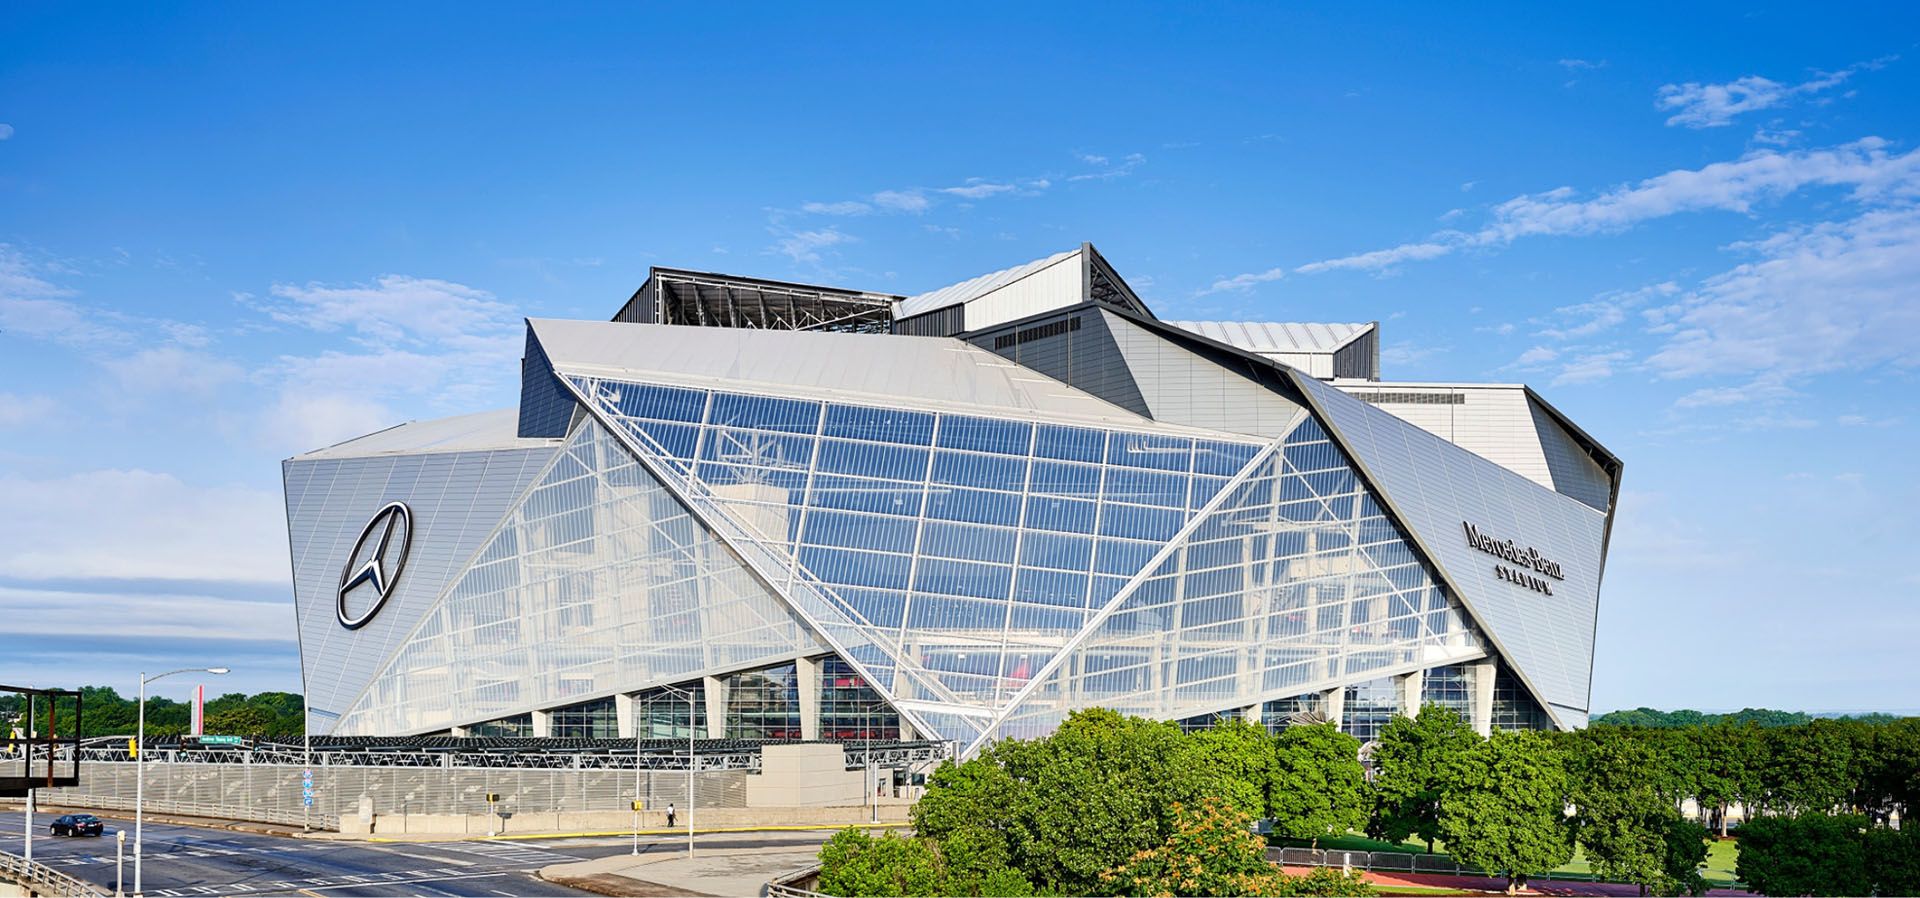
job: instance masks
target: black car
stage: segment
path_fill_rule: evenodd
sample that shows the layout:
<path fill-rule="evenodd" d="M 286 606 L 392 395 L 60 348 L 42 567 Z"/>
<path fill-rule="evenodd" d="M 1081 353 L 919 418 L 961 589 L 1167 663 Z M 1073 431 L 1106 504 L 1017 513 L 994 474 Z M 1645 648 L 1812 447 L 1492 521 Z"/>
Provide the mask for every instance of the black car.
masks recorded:
<path fill-rule="evenodd" d="M 55 836 L 99 836 L 103 834 L 104 825 L 102 819 L 90 814 L 75 814 L 57 817 L 51 824 L 50 833 Z"/>

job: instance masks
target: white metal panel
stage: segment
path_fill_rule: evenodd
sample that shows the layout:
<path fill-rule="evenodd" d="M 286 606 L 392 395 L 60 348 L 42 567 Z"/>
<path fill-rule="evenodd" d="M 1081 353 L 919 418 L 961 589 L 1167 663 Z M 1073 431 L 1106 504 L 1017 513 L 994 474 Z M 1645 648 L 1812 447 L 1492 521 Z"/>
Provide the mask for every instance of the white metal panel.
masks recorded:
<path fill-rule="evenodd" d="M 976 277 L 962 282 L 907 298 L 896 305 L 895 318 L 906 318 L 958 304 L 965 303 L 1069 259 L 1078 259 L 1082 250 L 1076 248 L 1016 266 Z"/>
<path fill-rule="evenodd" d="M 364 457 L 386 453 L 447 452 L 498 449 L 556 447 L 559 439 L 521 438 L 517 436 L 518 412 L 514 409 L 502 409 L 425 421 L 412 421 L 334 445 L 295 456 L 295 460 Z"/>
<path fill-rule="evenodd" d="M 1552 490 L 1555 486 L 1524 389 L 1521 385 L 1483 384 L 1430 385 L 1383 382 L 1336 382 L 1335 387 L 1361 398 L 1374 397 L 1367 403 Z M 1392 401 L 1376 401 L 1392 397 Z"/>
<path fill-rule="evenodd" d="M 1330 386 L 1305 377 L 1294 378 L 1324 412 L 1327 425 L 1347 445 L 1427 553 L 1461 591 L 1460 597 L 1502 652 L 1567 726 L 1581 724 L 1564 710 L 1589 708 L 1592 645 L 1604 548 L 1605 515 Z M 1552 596 L 1498 578 L 1501 560 L 1468 544 L 1462 523 L 1470 523 L 1495 538 L 1537 548 L 1560 565 L 1564 579 L 1551 580 Z"/>
<path fill-rule="evenodd" d="M 1076 252 L 1020 278 L 967 301 L 966 325 L 969 330 L 977 330 L 1052 310 L 1079 304 L 1086 300 L 1087 292 L 1080 255 Z"/>
<path fill-rule="evenodd" d="M 1014 413 L 1025 418 L 1149 428 L 1161 425 L 985 350 L 952 338 L 693 327 L 533 319 L 529 323 L 558 371 L 571 374 L 705 388 L 758 389 L 771 394 L 950 410 L 974 409 L 993 414 Z"/>

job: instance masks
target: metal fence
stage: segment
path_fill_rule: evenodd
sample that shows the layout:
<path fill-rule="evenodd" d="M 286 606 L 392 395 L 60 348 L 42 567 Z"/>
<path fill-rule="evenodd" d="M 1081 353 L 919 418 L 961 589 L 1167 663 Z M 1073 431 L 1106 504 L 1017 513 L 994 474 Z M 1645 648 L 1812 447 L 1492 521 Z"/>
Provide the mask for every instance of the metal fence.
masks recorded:
<path fill-rule="evenodd" d="M 8 852 L 0 851 L 0 881 L 8 881 L 24 887 L 28 893 L 44 896 L 99 896 L 108 894 L 105 890 L 77 879 L 67 874 Z"/>
<path fill-rule="evenodd" d="M 1376 852 L 1334 849 L 1286 848 L 1268 848 L 1267 859 L 1288 866 L 1343 867 L 1372 871 L 1447 874 L 1478 876 L 1490 876 L 1487 871 L 1458 863 L 1451 856 L 1401 852 Z"/>
<path fill-rule="evenodd" d="M 491 792 L 501 796 L 497 809 L 509 813 L 628 811 L 636 795 L 653 808 L 686 801 L 688 772 L 644 770 L 317 766 L 307 769 L 295 764 L 191 764 L 149 762 L 146 769 L 145 806 L 148 811 L 300 825 L 310 820 L 316 828 L 335 828 L 341 815 L 445 814 L 480 815 L 490 811 L 484 797 Z M 39 803 L 109 809 L 132 809 L 136 795 L 136 765 L 132 762 L 88 761 L 83 767 L 80 787 L 38 790 Z M 746 771 L 718 770 L 693 773 L 696 806 L 710 808 L 746 807 Z M 303 768 L 312 771 L 314 801 L 310 814 L 303 804 Z"/>

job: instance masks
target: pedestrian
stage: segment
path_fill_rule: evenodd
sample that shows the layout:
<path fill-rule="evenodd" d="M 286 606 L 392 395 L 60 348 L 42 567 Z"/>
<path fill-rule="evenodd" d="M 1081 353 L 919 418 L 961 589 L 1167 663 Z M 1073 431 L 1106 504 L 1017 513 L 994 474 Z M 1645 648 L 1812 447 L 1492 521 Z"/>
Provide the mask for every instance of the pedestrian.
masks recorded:
<path fill-rule="evenodd" d="M 670 802 L 666 810 L 667 826 L 670 828 L 675 825 L 676 813 L 676 809 L 674 804 Z"/>

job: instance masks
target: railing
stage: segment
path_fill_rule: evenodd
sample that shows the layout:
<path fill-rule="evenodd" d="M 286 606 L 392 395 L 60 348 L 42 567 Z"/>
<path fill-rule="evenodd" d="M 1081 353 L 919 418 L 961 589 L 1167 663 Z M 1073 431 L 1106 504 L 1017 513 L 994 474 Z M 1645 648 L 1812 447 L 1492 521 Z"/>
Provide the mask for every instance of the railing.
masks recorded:
<path fill-rule="evenodd" d="M 1385 872 L 1402 872 L 1481 876 L 1491 876 L 1487 871 L 1461 864 L 1448 855 L 1435 855 L 1404 852 L 1374 852 L 1358 850 L 1296 848 L 1270 848 L 1266 851 L 1268 860 L 1287 866 L 1342 867 Z"/>
<path fill-rule="evenodd" d="M 1287 866 L 1310 867 L 1347 867 L 1366 871 L 1454 875 L 1491 878 L 1505 875 L 1487 871 L 1458 862 L 1448 855 L 1415 853 L 1333 849 L 1286 848 L 1268 847 L 1266 856 L 1269 861 Z M 1534 880 L 1607 882 L 1593 873 L 1551 872 L 1528 878 Z M 1712 881 L 1714 887 L 1740 884 Z"/>
<path fill-rule="evenodd" d="M 811 865 L 782 874 L 769 881 L 763 886 L 761 894 L 770 898 L 824 898 L 823 894 L 806 888 L 816 883 L 820 870 L 819 865 Z"/>
<path fill-rule="evenodd" d="M 31 862 L 20 856 L 0 851 L 0 880 L 10 881 L 24 887 L 29 894 L 49 896 L 99 896 L 108 894 L 105 890 L 39 863 Z"/>

